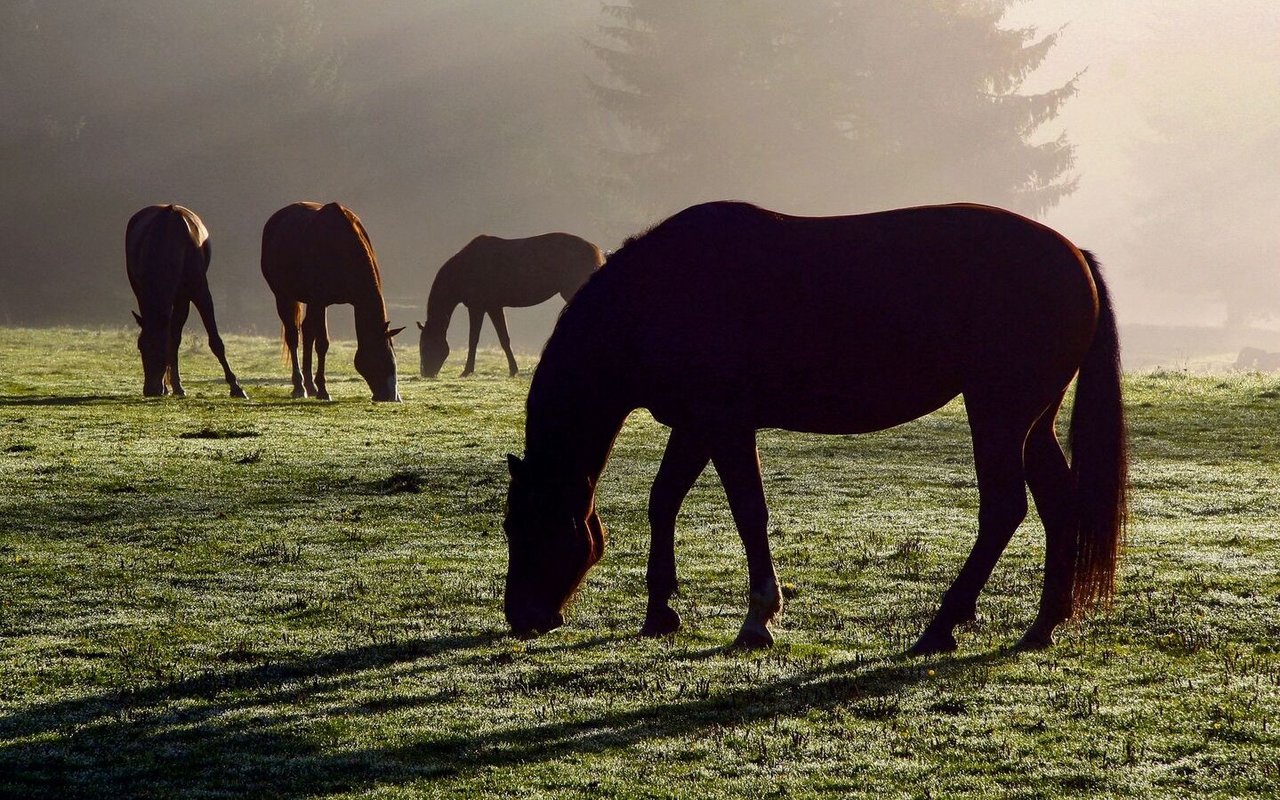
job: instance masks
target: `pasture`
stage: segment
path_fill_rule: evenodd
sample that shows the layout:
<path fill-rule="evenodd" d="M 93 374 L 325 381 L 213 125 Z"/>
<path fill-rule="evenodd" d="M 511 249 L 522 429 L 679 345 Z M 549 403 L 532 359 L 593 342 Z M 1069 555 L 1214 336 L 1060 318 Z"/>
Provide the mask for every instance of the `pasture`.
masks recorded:
<path fill-rule="evenodd" d="M 294 401 L 277 340 L 224 337 L 249 402 L 230 399 L 218 365 L 190 324 L 182 360 L 187 398 L 143 399 L 134 332 L 0 329 L 0 797 L 374 797 L 516 795 L 527 797 L 960 796 L 1274 796 L 1280 786 L 1280 384 L 1269 376 L 1130 375 L 1126 383 L 1133 457 L 1130 537 L 1113 611 L 1061 628 L 1056 647 L 1040 653 L 1007 652 L 1035 614 L 1044 536 L 1033 514 L 1018 532 L 951 656 L 904 659 L 974 540 L 977 500 L 967 426 L 960 403 L 898 429 L 854 438 L 764 432 L 760 438 L 775 558 L 788 600 L 771 652 L 725 653 L 745 610 L 746 564 L 715 474 L 704 474 L 682 511 L 676 540 L 684 631 L 666 640 L 635 639 L 643 618 L 648 494 L 666 432 L 642 413 L 629 419 L 600 485 L 599 505 L 611 542 L 558 631 L 530 642 L 507 637 L 500 607 L 507 553 L 500 526 L 507 481 L 504 453 L 520 451 L 528 372 L 510 379 L 501 352 L 482 352 L 475 377 L 459 380 L 456 356 L 436 381 L 417 378 L 417 348 L 399 346 L 401 404 L 375 404 L 351 365 L 352 342 L 335 342 L 329 358 L 332 402 Z"/>

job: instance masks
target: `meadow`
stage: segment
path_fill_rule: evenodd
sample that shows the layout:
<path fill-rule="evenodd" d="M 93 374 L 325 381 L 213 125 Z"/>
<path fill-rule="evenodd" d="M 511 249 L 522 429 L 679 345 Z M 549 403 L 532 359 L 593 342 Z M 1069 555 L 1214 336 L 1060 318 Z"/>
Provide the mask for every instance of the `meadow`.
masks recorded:
<path fill-rule="evenodd" d="M 228 354 L 251 400 L 230 400 L 215 361 L 189 326 L 183 369 L 187 398 L 144 399 L 133 331 L 0 329 L 0 797 L 692 797 L 1276 796 L 1280 775 L 1280 379 L 1257 375 L 1198 376 L 1169 371 L 1129 375 L 1126 384 L 1133 452 L 1131 524 L 1115 606 L 1062 629 L 1052 650 L 1024 654 L 1007 650 L 1031 621 L 1038 597 L 1043 533 L 1033 514 L 1014 537 L 954 655 L 912 660 L 901 655 L 927 622 L 974 539 L 977 501 L 967 427 L 960 402 L 899 429 L 854 438 L 763 432 L 760 439 L 775 556 L 789 599 L 771 652 L 726 652 L 745 611 L 745 561 L 715 474 L 703 475 L 680 516 L 677 543 L 684 630 L 664 640 L 635 638 L 643 617 L 647 495 L 666 432 L 642 412 L 629 419 L 600 485 L 599 505 L 612 544 L 570 608 L 566 627 L 529 642 L 508 637 L 500 608 L 507 553 L 500 525 L 507 482 L 504 453 L 520 451 L 530 355 L 512 380 L 499 352 L 483 352 L 477 376 L 460 380 L 457 353 L 438 380 L 416 378 L 416 347 L 400 346 L 402 404 L 374 404 L 351 366 L 352 342 L 336 342 L 329 356 L 333 402 L 292 401 L 277 341 L 229 335 Z"/>

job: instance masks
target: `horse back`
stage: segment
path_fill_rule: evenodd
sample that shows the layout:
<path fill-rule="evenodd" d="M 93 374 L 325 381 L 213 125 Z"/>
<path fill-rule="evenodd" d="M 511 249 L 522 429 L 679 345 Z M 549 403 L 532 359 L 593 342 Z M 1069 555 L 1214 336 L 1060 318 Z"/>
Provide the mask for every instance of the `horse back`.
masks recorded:
<path fill-rule="evenodd" d="M 306 303 L 328 304 L 357 302 L 373 295 L 381 297 L 381 281 L 375 253 L 367 233 L 356 214 L 337 203 L 298 202 L 280 209 L 268 219 L 263 232 L 261 270 L 276 296 Z"/>
<path fill-rule="evenodd" d="M 1089 269 L 1078 249 L 1051 229 L 1007 211 L 974 205 L 935 206 L 845 217 L 796 218 L 734 202 L 692 207 L 626 244 L 585 287 L 593 302 L 569 305 L 565 327 L 597 328 L 591 335 L 626 353 L 616 359 L 633 366 L 636 392 L 657 417 L 738 417 L 751 426 L 852 433 L 888 427 L 928 413 L 961 393 L 1035 383 L 1061 392 L 1080 364 L 1098 317 L 1097 299 Z M 572 317 L 593 316 L 584 327 Z"/>
<path fill-rule="evenodd" d="M 558 293 L 572 294 L 604 261 L 599 247 L 577 236 L 560 231 L 524 238 L 508 239 L 487 235 L 478 236 L 442 266 L 435 280 L 443 289 L 447 286 L 466 304 L 485 308 L 498 307 L 527 307 L 543 302 Z"/>

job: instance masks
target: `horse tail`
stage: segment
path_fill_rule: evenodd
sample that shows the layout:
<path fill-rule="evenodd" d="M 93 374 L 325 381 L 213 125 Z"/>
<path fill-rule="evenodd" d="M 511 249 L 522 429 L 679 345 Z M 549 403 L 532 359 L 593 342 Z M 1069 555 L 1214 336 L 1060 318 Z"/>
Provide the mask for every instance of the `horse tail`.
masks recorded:
<path fill-rule="evenodd" d="M 1111 297 L 1092 252 L 1081 251 L 1089 267 L 1096 289 L 1099 313 L 1094 337 L 1080 367 L 1070 426 L 1071 468 L 1077 489 L 1079 516 L 1071 613 L 1075 616 L 1097 604 L 1108 605 L 1113 594 L 1116 568 L 1127 522 L 1128 454 L 1122 394 L 1119 338 Z"/>

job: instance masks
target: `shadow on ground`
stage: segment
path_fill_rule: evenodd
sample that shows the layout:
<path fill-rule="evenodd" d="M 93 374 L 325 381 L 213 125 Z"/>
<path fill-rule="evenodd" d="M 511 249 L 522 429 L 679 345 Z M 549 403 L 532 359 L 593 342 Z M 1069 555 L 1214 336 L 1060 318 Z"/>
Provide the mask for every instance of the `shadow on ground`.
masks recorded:
<path fill-rule="evenodd" d="M 468 734 L 448 733 L 448 725 L 421 729 L 389 746 L 347 749 L 340 733 L 327 740 L 322 730 L 355 715 L 388 714 L 411 707 L 439 706 L 442 715 L 456 694 L 394 696 L 358 706 L 330 707 L 318 716 L 305 698 L 378 678 L 379 673 L 406 666 L 420 669 L 501 643 L 505 634 L 495 631 L 349 649 L 291 663 L 255 666 L 214 673 L 132 691 L 114 692 L 31 707 L 0 717 L 0 796 L 85 798 L 90 797 L 243 796 L 301 798 L 441 778 L 580 755 L 766 719 L 793 717 L 857 700 L 887 695 L 927 678 L 922 662 L 903 660 L 867 669 L 845 663 L 816 667 L 787 678 L 698 699 L 655 702 L 641 707 Z M 955 673 L 1012 657 L 1002 652 L 946 660 L 934 666 Z M 549 647 L 550 651 L 608 646 L 610 639 L 593 639 Z"/>

